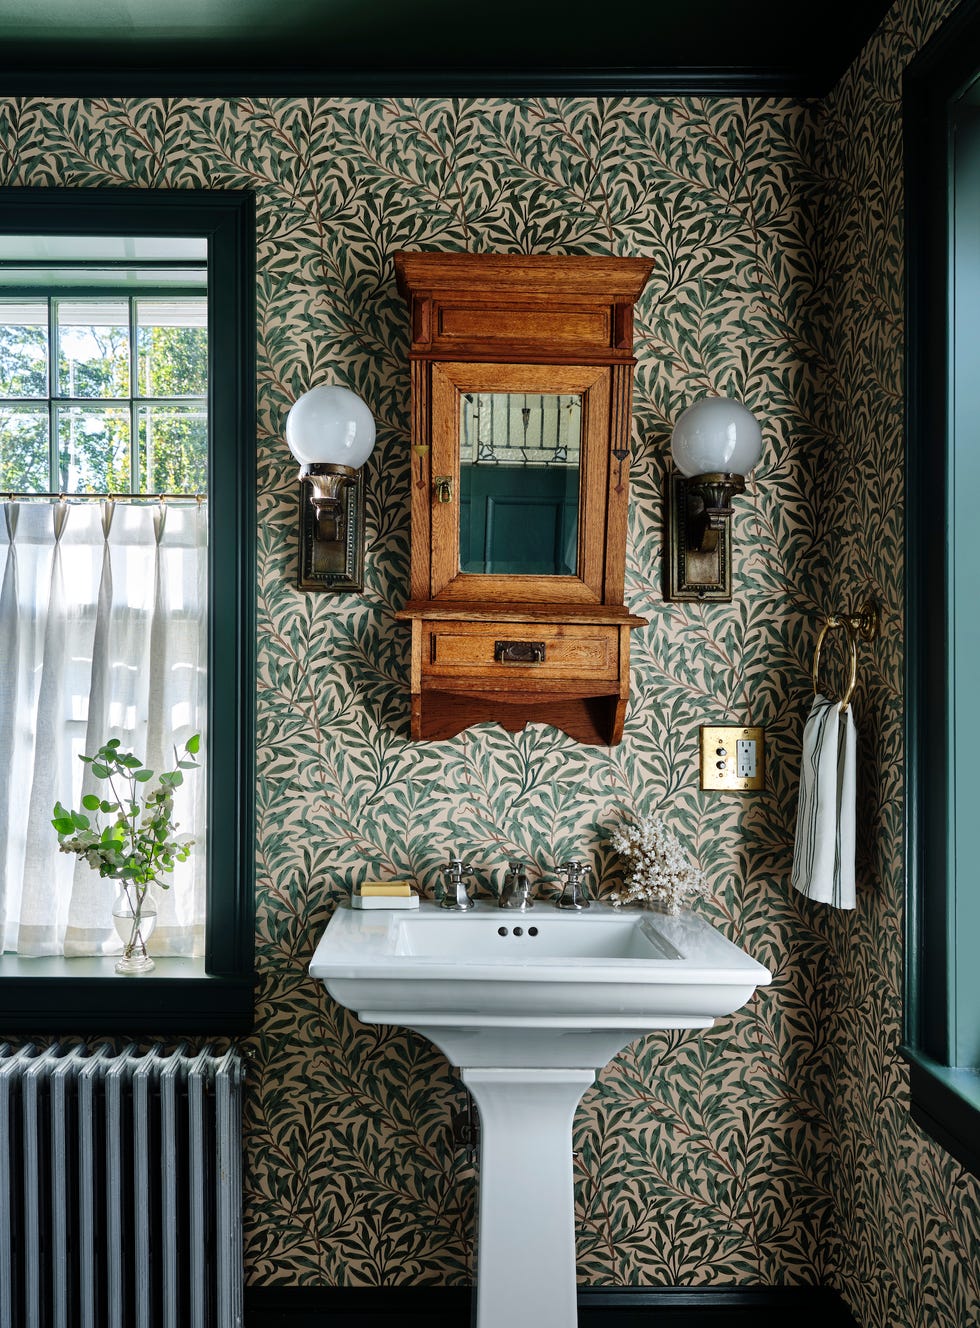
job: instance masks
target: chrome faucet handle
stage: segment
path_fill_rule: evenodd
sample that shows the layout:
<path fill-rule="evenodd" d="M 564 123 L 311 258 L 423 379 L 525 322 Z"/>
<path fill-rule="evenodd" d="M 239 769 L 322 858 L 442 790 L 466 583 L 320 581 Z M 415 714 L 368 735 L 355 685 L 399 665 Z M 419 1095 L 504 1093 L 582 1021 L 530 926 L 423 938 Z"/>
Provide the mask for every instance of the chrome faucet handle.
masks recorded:
<path fill-rule="evenodd" d="M 586 881 L 592 868 L 581 860 L 571 859 L 559 865 L 558 870 L 565 878 L 563 888 L 555 904 L 555 908 L 579 911 L 587 910 L 591 905 L 585 892 Z"/>
<path fill-rule="evenodd" d="M 526 874 L 524 861 L 510 860 L 508 866 L 508 870 L 505 876 L 498 902 L 498 908 L 524 912 L 533 908 L 533 901 L 531 897 L 531 886 Z"/>
<path fill-rule="evenodd" d="M 475 907 L 475 901 L 469 896 L 464 878 L 473 873 L 472 865 L 457 856 L 451 856 L 447 863 L 440 868 L 445 877 L 444 895 L 441 904 L 441 908 L 457 911 L 467 911 Z"/>

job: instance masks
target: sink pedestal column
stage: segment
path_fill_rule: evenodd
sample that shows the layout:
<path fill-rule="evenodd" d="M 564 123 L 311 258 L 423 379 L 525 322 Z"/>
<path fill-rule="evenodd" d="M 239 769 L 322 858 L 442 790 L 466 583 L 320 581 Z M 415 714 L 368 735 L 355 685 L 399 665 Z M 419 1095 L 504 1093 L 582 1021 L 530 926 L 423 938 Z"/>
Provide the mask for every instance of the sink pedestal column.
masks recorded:
<path fill-rule="evenodd" d="M 324 981 L 332 997 L 366 1022 L 412 1029 L 442 1051 L 473 1095 L 482 1122 L 477 1265 L 476 1328 L 577 1328 L 572 1136 L 575 1107 L 597 1072 L 629 1044 L 653 1030 L 708 1028 L 716 1018 L 739 1008 L 771 974 L 694 913 L 654 916 L 597 902 L 584 914 L 541 908 L 528 927 L 506 925 L 522 915 L 502 914 L 481 900 L 471 912 L 452 912 L 425 900 L 416 912 L 388 913 L 336 908 L 310 964 L 310 975 Z"/>
<path fill-rule="evenodd" d="M 462 1068 L 462 1079 L 477 1104 L 480 1120 L 480 1157 L 475 1328 L 574 1328 L 577 1323 L 575 1229 L 572 1160 L 572 1126 L 577 1103 L 595 1079 L 595 1070 L 583 1068 Z"/>

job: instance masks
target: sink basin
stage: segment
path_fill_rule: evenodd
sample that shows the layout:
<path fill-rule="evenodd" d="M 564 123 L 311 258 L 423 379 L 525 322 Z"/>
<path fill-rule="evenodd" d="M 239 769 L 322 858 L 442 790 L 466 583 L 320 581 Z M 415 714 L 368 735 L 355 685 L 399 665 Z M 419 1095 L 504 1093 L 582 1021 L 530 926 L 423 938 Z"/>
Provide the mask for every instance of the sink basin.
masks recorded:
<path fill-rule="evenodd" d="M 428 1037 L 458 1068 L 478 1107 L 480 1120 L 480 1177 L 475 1328 L 574 1328 L 577 1322 L 572 1146 L 575 1107 L 600 1068 L 636 1037 L 654 1029 L 705 1028 L 745 1004 L 757 986 L 771 982 L 770 973 L 698 915 L 686 911 L 676 916 L 620 910 L 598 902 L 582 913 L 561 912 L 542 902 L 527 913 L 505 911 L 485 902 L 462 914 L 425 902 L 415 911 L 355 910 L 343 905 L 334 912 L 313 956 L 309 972 L 364 1022 L 401 1025 Z"/>
<path fill-rule="evenodd" d="M 543 960 L 592 959 L 645 959 L 676 960 L 682 956 L 671 943 L 662 938 L 644 917 L 589 910 L 585 913 L 562 913 L 555 910 L 541 918 L 534 912 L 522 916 L 519 921 L 508 923 L 508 915 L 498 910 L 464 919 L 464 928 L 459 927 L 459 915 L 428 907 L 424 915 L 397 923 L 393 940 L 396 954 L 458 959 L 462 951 L 468 959 L 490 960 L 493 964 L 536 964 Z"/>
<path fill-rule="evenodd" d="M 363 1021 L 423 1028 L 457 1065 L 499 1063 L 507 1045 L 512 1049 L 506 1063 L 603 1065 L 610 1057 L 608 1036 L 595 1047 L 599 1058 L 579 1052 L 567 1059 L 573 1041 L 555 1042 L 555 1031 L 580 1032 L 589 1044 L 597 1032 L 623 1031 L 620 1047 L 647 1029 L 705 1027 L 747 1002 L 756 986 L 770 982 L 772 975 L 698 915 L 687 911 L 675 916 L 617 909 L 597 902 L 583 913 L 563 912 L 542 903 L 523 915 L 480 903 L 469 913 L 455 913 L 424 902 L 416 912 L 359 911 L 342 905 L 334 914 L 313 956 L 310 971 L 340 1004 L 356 1011 Z M 497 1029 L 488 1063 L 471 1036 L 464 1039 L 478 1060 L 464 1060 L 452 1030 L 467 1034 Z M 534 1029 L 547 1035 L 533 1040 L 541 1047 L 528 1053 Z"/>

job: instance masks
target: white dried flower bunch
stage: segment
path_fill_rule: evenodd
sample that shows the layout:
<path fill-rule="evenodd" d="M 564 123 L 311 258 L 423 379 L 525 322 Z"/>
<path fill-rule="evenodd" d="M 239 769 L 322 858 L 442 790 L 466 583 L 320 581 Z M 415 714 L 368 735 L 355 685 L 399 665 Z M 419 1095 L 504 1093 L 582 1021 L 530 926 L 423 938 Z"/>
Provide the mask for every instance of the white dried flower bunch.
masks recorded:
<path fill-rule="evenodd" d="M 671 914 L 676 914 L 685 902 L 708 893 L 707 879 L 703 871 L 693 864 L 674 834 L 666 828 L 662 818 L 648 816 L 614 831 L 610 839 L 614 849 L 626 859 L 627 867 L 623 889 L 612 893 L 609 898 L 616 907 L 636 903 L 656 906 Z"/>

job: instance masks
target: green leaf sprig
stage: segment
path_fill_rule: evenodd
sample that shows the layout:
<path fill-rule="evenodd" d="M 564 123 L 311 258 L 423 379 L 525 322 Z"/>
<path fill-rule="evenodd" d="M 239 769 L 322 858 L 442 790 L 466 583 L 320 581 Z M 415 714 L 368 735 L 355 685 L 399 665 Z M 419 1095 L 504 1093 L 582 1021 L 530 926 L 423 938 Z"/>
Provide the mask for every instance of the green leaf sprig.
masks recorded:
<path fill-rule="evenodd" d="M 184 746 L 182 755 L 174 748 L 175 769 L 161 773 L 157 785 L 141 796 L 138 790 L 154 779 L 154 774 L 134 753 L 122 751 L 120 739 L 111 739 L 92 756 L 82 755 L 80 759 L 91 766 L 94 777 L 109 782 L 110 798 L 88 793 L 82 799 L 82 810 L 68 809 L 56 801 L 52 824 L 58 836 L 60 851 L 77 855 L 104 878 L 119 880 L 143 889 L 154 882 L 167 889 L 170 883 L 160 877 L 173 871 L 175 864 L 188 858 L 194 837 L 177 833 L 178 825 L 173 820 L 174 791 L 183 783 L 183 771 L 199 767 L 195 759 L 200 747 L 200 734 L 193 735 Z"/>

